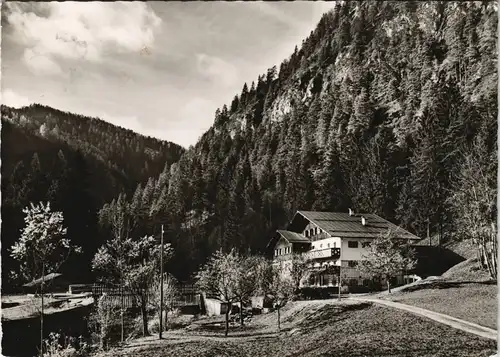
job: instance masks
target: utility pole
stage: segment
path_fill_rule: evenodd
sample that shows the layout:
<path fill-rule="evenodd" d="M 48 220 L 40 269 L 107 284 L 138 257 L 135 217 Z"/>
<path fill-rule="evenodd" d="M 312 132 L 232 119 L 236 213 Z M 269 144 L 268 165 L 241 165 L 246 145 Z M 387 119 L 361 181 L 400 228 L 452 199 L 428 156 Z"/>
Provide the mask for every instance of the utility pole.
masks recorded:
<path fill-rule="evenodd" d="M 430 229 L 430 221 L 428 216 L 427 221 L 427 237 L 429 242 L 429 246 L 433 245 L 431 244 Z"/>
<path fill-rule="evenodd" d="M 341 265 L 339 265 L 339 269 L 338 282 L 338 298 L 340 301 L 341 297 Z"/>
<path fill-rule="evenodd" d="M 163 322 L 163 292 L 164 294 L 163 287 L 163 261 L 164 247 L 163 236 L 164 232 L 163 227 L 163 223 L 161 226 L 161 246 L 160 267 L 160 311 L 159 332 L 159 339 L 162 339 L 163 325 L 162 320 Z"/>

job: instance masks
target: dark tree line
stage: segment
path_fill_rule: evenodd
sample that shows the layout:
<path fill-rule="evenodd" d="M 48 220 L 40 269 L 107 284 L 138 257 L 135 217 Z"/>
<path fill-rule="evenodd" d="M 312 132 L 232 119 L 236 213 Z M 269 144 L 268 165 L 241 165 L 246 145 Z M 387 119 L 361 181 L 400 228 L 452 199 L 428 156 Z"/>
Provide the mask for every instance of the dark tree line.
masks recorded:
<path fill-rule="evenodd" d="M 141 182 L 147 180 L 151 175 L 157 176 L 162 170 L 165 162 L 171 163 L 177 161 L 184 149 L 176 144 L 154 138 L 142 136 L 130 130 L 119 127 L 99 119 L 60 111 L 43 105 L 36 104 L 18 109 L 2 106 L 2 118 L 22 127 L 26 131 L 51 141 L 66 143 L 70 147 L 83 153 L 105 164 L 109 170 L 115 170 L 123 174 L 128 181 L 132 182 L 137 181 Z"/>

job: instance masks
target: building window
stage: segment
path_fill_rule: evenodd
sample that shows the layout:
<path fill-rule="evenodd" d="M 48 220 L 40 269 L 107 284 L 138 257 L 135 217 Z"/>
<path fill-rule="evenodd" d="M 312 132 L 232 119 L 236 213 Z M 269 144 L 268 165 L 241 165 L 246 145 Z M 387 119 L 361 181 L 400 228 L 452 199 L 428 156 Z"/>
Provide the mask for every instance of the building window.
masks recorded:
<path fill-rule="evenodd" d="M 320 248 L 322 248 L 323 244 L 320 244 Z"/>
<path fill-rule="evenodd" d="M 308 237 L 309 236 L 309 232 L 307 229 L 305 232 L 305 236 Z"/>
<path fill-rule="evenodd" d="M 330 243 L 329 244 L 328 242 L 327 247 L 330 248 Z"/>
<path fill-rule="evenodd" d="M 352 286 L 357 286 L 358 284 L 358 280 L 356 279 L 350 279 L 349 282 L 349 284 L 347 285 Z"/>
<path fill-rule="evenodd" d="M 314 229 L 311 228 L 310 231 L 310 235 L 313 236 L 314 234 Z"/>
<path fill-rule="evenodd" d="M 319 228 L 315 227 L 315 235 L 319 234 L 318 233 L 318 229 Z"/>
<path fill-rule="evenodd" d="M 356 241 L 348 241 L 348 247 L 351 248 L 358 248 L 358 242 Z"/>
<path fill-rule="evenodd" d="M 357 266 L 357 261 L 356 261 L 350 260 L 352 261 L 348 261 L 348 267 L 349 267 L 353 268 Z"/>
<path fill-rule="evenodd" d="M 367 248 L 372 244 L 369 242 L 362 242 L 362 246 L 363 248 Z"/>
<path fill-rule="evenodd" d="M 333 245 L 334 248 L 336 248 L 336 242 L 334 242 Z"/>

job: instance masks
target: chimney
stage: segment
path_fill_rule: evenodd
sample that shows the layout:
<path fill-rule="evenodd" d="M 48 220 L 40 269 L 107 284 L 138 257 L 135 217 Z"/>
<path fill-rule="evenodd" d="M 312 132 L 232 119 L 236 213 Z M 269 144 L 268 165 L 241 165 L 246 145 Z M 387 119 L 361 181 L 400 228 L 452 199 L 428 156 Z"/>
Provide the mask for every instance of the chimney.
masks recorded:
<path fill-rule="evenodd" d="M 349 211 L 349 216 L 353 216 L 354 215 L 354 211 L 350 208 L 348 209 Z"/>
<path fill-rule="evenodd" d="M 361 217 L 361 222 L 364 227 L 366 224 L 366 220 L 364 216 Z"/>

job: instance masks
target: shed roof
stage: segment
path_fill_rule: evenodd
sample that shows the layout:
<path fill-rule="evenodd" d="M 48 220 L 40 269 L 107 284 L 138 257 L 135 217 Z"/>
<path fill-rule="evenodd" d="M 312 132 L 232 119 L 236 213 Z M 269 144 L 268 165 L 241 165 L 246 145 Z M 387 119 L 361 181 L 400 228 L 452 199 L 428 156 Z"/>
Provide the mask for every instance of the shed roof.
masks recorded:
<path fill-rule="evenodd" d="M 279 235 L 291 243 L 310 243 L 311 241 L 307 238 L 301 234 L 299 233 L 283 230 L 278 230 Z"/>
<path fill-rule="evenodd" d="M 44 282 L 49 282 L 53 280 L 58 277 L 62 276 L 63 275 L 59 273 L 51 273 L 43 277 Z M 42 282 L 42 277 L 38 279 L 37 279 L 23 285 L 23 287 L 32 287 L 40 285 Z"/>

